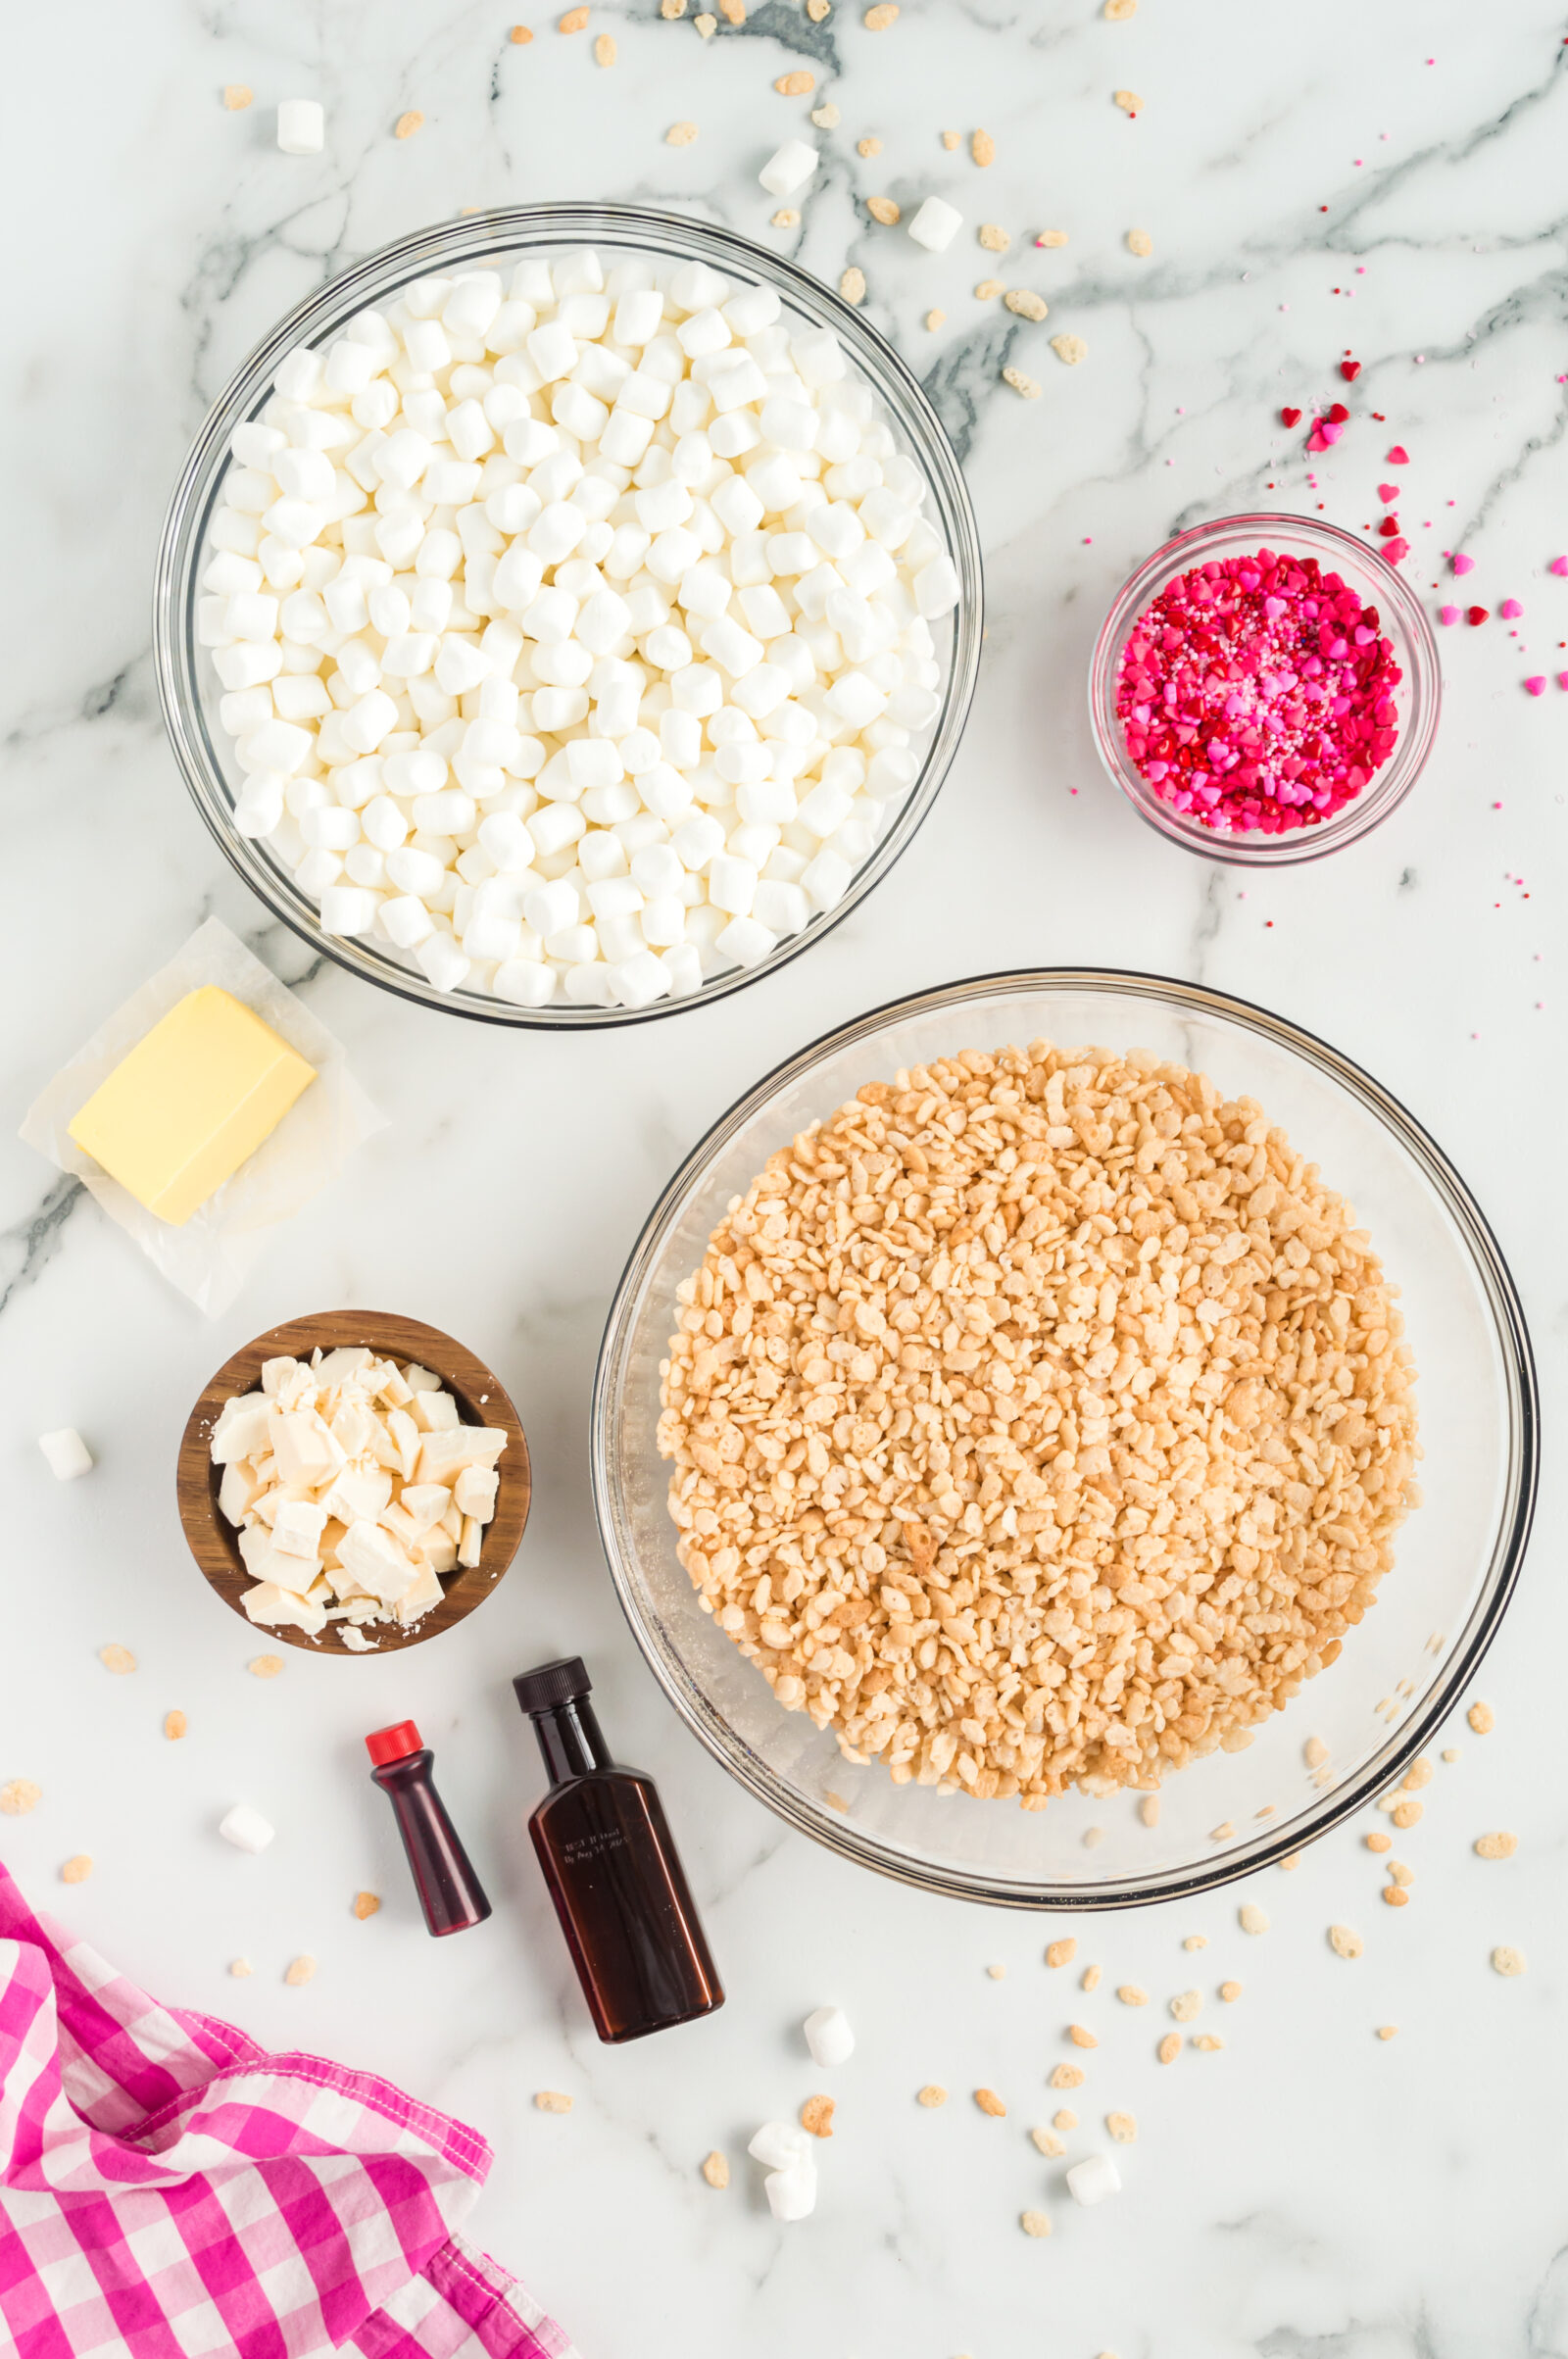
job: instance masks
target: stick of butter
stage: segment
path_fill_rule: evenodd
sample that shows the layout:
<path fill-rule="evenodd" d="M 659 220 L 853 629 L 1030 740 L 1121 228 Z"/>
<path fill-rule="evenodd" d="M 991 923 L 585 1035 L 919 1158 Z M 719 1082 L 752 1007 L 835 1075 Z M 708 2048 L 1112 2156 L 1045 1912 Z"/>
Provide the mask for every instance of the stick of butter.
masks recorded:
<path fill-rule="evenodd" d="M 183 997 L 130 1051 L 69 1123 L 69 1135 L 151 1212 L 172 1225 L 182 1225 L 267 1139 L 316 1075 L 316 1070 L 244 1004 L 217 986 L 205 986 Z"/>

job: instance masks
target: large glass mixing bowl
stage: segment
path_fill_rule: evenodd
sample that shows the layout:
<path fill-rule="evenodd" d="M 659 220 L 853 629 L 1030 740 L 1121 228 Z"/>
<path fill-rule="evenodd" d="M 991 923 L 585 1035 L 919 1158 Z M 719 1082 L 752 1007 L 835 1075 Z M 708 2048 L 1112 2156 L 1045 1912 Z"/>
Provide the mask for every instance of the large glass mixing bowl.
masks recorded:
<path fill-rule="evenodd" d="M 1539 1412 L 1529 1338 L 1512 1280 L 1483 1215 L 1446 1156 L 1394 1097 L 1331 1047 L 1261 1008 L 1196 986 L 1134 973 L 1058 968 L 974 978 L 878 1008 L 813 1043 L 766 1076 L 714 1126 L 663 1192 L 630 1259 L 612 1308 L 597 1369 L 592 1470 L 601 1532 L 623 1607 L 649 1663 L 686 1724 L 754 1796 L 841 1855 L 931 1891 L 1023 1908 L 1123 1907 L 1195 1893 L 1280 1859 L 1385 1793 L 1456 1704 L 1496 1628 L 1519 1569 L 1534 1506 Z M 656 1450 L 661 1362 L 675 1323 L 677 1284 L 699 1263 L 710 1232 L 774 1151 L 869 1082 L 933 1058 L 1044 1038 L 1065 1045 L 1143 1049 L 1209 1074 L 1227 1096 L 1250 1095 L 1355 1207 L 1400 1295 L 1417 1375 L 1424 1501 L 1401 1530 L 1375 1607 L 1347 1638 L 1340 1657 L 1236 1753 L 1217 1752 L 1167 1777 L 1156 1826 L 1145 1826 L 1131 1792 L 1105 1800 L 1074 1794 L 1039 1812 L 893 1781 L 880 1765 L 855 1766 L 806 1714 L 783 1709 L 761 1675 L 700 1609 L 664 1505 L 669 1467 Z M 1309 1736 L 1328 1747 L 1316 1770 L 1302 1760 Z"/>
<path fill-rule="evenodd" d="M 153 595 L 155 665 L 164 716 L 174 755 L 199 811 L 232 865 L 273 912 L 316 950 L 367 980 L 416 1003 L 504 1025 L 578 1030 L 658 1018 L 718 998 L 778 969 L 840 921 L 886 875 L 922 824 L 957 750 L 974 691 L 983 628 L 981 554 L 973 512 L 952 443 L 910 369 L 861 314 L 804 270 L 725 228 L 646 208 L 570 203 L 496 209 L 420 230 L 375 252 L 294 307 L 254 350 L 215 404 L 186 460 L 166 517 Z M 735 280 L 773 287 L 793 327 L 831 329 L 871 387 L 901 450 L 912 459 L 929 485 L 925 508 L 958 574 L 958 608 L 933 627 L 942 673 L 940 708 L 915 747 L 921 766 L 879 840 L 837 904 L 750 968 L 732 967 L 706 979 L 699 992 L 640 1009 L 558 1005 L 526 1009 L 481 991 L 439 991 L 386 940 L 333 935 L 321 927 L 318 906 L 266 844 L 239 834 L 232 813 L 241 772 L 218 714 L 222 686 L 196 633 L 197 602 L 234 428 L 266 407 L 278 362 L 295 347 L 332 342 L 356 315 L 421 277 L 584 248 L 656 262 L 703 261 Z"/>

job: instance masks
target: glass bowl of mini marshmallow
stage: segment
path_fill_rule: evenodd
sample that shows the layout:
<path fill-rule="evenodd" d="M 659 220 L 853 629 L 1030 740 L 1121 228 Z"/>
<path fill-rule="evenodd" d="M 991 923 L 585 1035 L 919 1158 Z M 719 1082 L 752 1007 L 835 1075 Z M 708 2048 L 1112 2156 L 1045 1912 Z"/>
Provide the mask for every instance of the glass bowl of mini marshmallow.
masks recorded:
<path fill-rule="evenodd" d="M 805 272 L 719 227 L 645 209 L 575 204 L 497 210 L 418 232 L 381 250 L 295 308 L 252 354 L 213 408 L 175 486 L 159 551 L 154 614 L 158 684 L 171 742 L 200 812 L 236 869 L 285 924 L 346 968 L 414 1002 L 503 1024 L 583 1028 L 660 1015 L 771 973 L 842 917 L 887 873 L 929 811 L 959 742 L 974 688 L 982 631 L 982 565 L 973 513 L 953 448 L 913 374 L 865 319 Z"/>

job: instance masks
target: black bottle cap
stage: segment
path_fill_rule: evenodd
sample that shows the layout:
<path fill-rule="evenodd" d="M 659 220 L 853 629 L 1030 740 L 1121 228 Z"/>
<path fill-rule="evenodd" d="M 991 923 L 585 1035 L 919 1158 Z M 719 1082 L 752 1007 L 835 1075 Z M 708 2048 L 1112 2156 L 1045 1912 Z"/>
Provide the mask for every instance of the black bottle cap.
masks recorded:
<path fill-rule="evenodd" d="M 536 1715 L 589 1696 L 592 1684 L 581 1657 L 556 1659 L 514 1678 L 513 1683 L 519 1706 L 525 1713 Z"/>

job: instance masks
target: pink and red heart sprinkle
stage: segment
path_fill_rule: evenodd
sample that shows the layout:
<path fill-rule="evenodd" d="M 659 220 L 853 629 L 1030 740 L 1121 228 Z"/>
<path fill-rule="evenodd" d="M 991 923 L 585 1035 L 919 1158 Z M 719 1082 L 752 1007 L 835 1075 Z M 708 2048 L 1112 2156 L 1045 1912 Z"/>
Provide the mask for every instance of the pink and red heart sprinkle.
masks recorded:
<path fill-rule="evenodd" d="M 1544 675 L 1533 675 L 1525 678 L 1524 685 L 1528 693 L 1533 697 L 1539 697 L 1544 693 L 1546 686 L 1546 679 Z"/>
<path fill-rule="evenodd" d="M 1131 760 L 1160 799 L 1218 834 L 1280 833 L 1321 824 L 1361 792 L 1394 750 L 1398 726 L 1395 693 L 1401 675 L 1376 611 L 1313 558 L 1291 558 L 1263 548 L 1255 556 L 1210 561 L 1180 575 L 1138 616 L 1124 647 L 1116 680 L 1116 710 Z"/>
<path fill-rule="evenodd" d="M 1558 556 L 1549 561 L 1547 570 L 1552 574 L 1558 576 L 1568 576 L 1568 556 Z"/>
<path fill-rule="evenodd" d="M 1468 624 L 1473 627 L 1483 625 L 1490 617 L 1490 610 L 1480 605 L 1472 605 L 1465 610 L 1465 618 Z"/>
<path fill-rule="evenodd" d="M 1353 382 L 1360 372 L 1362 365 L 1358 362 L 1347 359 L 1340 363 L 1340 373 L 1347 382 Z"/>
<path fill-rule="evenodd" d="M 1386 463 L 1390 467 L 1410 465 L 1408 453 L 1402 445 L 1396 444 L 1386 453 Z"/>

